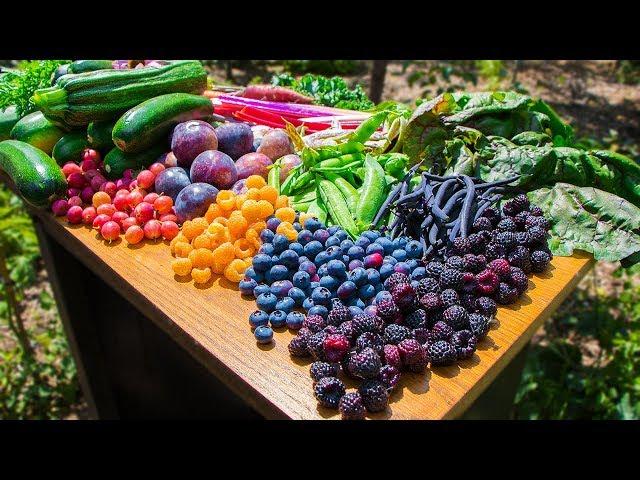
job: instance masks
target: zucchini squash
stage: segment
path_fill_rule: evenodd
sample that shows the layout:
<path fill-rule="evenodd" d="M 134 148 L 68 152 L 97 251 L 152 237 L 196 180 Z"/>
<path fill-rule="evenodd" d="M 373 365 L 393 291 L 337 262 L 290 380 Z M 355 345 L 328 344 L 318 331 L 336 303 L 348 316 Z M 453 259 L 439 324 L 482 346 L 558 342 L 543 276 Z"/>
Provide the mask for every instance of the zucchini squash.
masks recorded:
<path fill-rule="evenodd" d="M 111 121 L 105 122 L 93 122 L 88 125 L 87 130 L 87 139 L 91 148 L 102 151 L 107 151 L 113 148 L 114 146 L 112 138 L 112 132 L 115 122 Z"/>
<path fill-rule="evenodd" d="M 18 121 L 19 119 L 15 106 L 9 106 L 3 111 L 0 110 L 0 141 L 6 140 L 10 138 L 10 133 L 12 129 Z"/>
<path fill-rule="evenodd" d="M 56 143 L 52 151 L 52 158 L 61 166 L 70 161 L 78 164 L 82 159 L 82 153 L 88 146 L 87 136 L 85 132 L 73 132 L 65 135 Z"/>
<path fill-rule="evenodd" d="M 67 185 L 66 180 L 60 168 L 53 159 L 41 150 L 27 143 L 15 140 L 0 141 L 0 170 L 5 171 L 16 185 L 20 193 L 25 200 L 35 206 L 46 206 L 53 195 L 64 192 Z"/>
<path fill-rule="evenodd" d="M 76 60 L 69 65 L 68 73 L 72 73 L 75 74 L 94 71 L 100 70 L 113 69 L 113 64 L 111 60 Z"/>
<path fill-rule="evenodd" d="M 156 144 L 162 139 L 166 139 L 171 130 L 179 123 L 184 121 L 205 118 L 213 114 L 213 106 L 211 100 L 206 97 L 184 93 L 173 93 L 163 95 L 147 100 L 127 111 L 116 123 L 112 131 L 113 143 L 124 152 L 131 153 L 140 152 Z"/>
<path fill-rule="evenodd" d="M 85 126 L 94 121 L 106 121 L 114 119 L 129 109 L 150 98 L 165 94 L 178 92 L 200 94 L 205 90 L 207 82 L 207 73 L 199 61 L 185 60 L 171 62 L 160 67 L 149 67 L 125 70 L 101 70 L 83 73 L 65 75 L 59 78 L 55 86 L 34 91 L 33 101 L 48 118 L 56 123 L 70 127 Z"/>
<path fill-rule="evenodd" d="M 38 111 L 25 116 L 16 123 L 10 133 L 11 138 L 17 140 L 28 143 L 44 152 L 48 155 L 51 155 L 53 147 L 64 134 L 64 130 L 59 127 L 46 118 L 43 113 Z"/>
<path fill-rule="evenodd" d="M 139 153 L 125 153 L 116 147 L 109 151 L 104 158 L 103 167 L 105 172 L 105 176 L 109 179 L 117 179 L 122 177 L 124 171 L 128 169 L 136 170 L 140 170 L 147 167 L 156 161 L 161 155 L 167 151 L 167 146 L 163 142 Z"/>

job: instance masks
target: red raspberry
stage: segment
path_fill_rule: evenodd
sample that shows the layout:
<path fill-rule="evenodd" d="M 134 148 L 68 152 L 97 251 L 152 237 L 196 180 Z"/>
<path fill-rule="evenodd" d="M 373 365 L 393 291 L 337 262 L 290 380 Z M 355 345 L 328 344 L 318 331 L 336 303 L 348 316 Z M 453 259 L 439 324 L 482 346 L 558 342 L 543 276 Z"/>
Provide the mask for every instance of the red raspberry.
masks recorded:
<path fill-rule="evenodd" d="M 489 269 L 493 271 L 497 274 L 502 278 L 507 278 L 510 274 L 510 265 L 507 260 L 498 258 L 499 259 L 492 260 L 488 265 Z"/>
<path fill-rule="evenodd" d="M 476 288 L 477 292 L 486 295 L 490 295 L 495 291 L 499 284 L 499 278 L 497 274 L 493 271 L 489 269 L 485 269 L 476 276 L 477 285 Z"/>
<path fill-rule="evenodd" d="M 329 334 L 324 340 L 324 349 L 325 355 L 328 361 L 333 363 L 341 361 L 348 351 L 350 347 L 349 341 L 347 337 L 341 334 Z"/>

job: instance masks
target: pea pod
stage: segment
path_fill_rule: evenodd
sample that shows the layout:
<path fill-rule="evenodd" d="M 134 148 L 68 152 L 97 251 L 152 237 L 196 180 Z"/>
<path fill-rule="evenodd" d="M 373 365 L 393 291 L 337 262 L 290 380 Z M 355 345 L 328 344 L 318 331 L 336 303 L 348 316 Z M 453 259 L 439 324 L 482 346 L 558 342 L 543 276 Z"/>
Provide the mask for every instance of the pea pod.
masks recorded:
<path fill-rule="evenodd" d="M 290 170 L 289 174 L 285 180 L 282 184 L 280 189 L 280 193 L 284 195 L 289 195 L 291 192 L 291 188 L 292 184 L 296 181 L 300 174 L 301 170 L 301 165 L 299 165 Z"/>
<path fill-rule="evenodd" d="M 316 193 L 315 189 L 309 191 L 292 196 L 294 204 L 295 203 L 303 203 L 313 201 L 316 197 Z"/>
<path fill-rule="evenodd" d="M 327 218 L 328 214 L 326 209 L 320 198 L 318 198 L 311 202 L 307 210 L 307 213 L 318 218 L 321 223 L 326 224 L 327 222 Z"/>
<path fill-rule="evenodd" d="M 280 177 L 281 165 L 279 160 L 273 164 L 269 170 L 267 180 L 268 185 L 274 187 L 280 194 Z"/>
<path fill-rule="evenodd" d="M 310 184 L 314 176 L 313 172 L 308 171 L 303 173 L 295 180 L 293 184 L 290 188 L 290 193 L 294 194 Z"/>
<path fill-rule="evenodd" d="M 351 153 L 342 155 L 324 160 L 318 163 L 315 167 L 317 168 L 334 167 L 338 167 L 346 165 L 352 163 L 356 161 L 361 161 L 365 158 L 364 154 L 357 152 L 359 153 Z"/>
<path fill-rule="evenodd" d="M 349 164 L 338 167 L 313 167 L 310 171 L 321 172 L 328 172 L 339 173 L 351 170 L 361 165 L 361 161 L 356 161 Z"/>
<path fill-rule="evenodd" d="M 325 147 L 318 151 L 317 154 L 316 160 L 320 161 L 335 157 L 341 156 L 345 154 L 360 153 L 364 150 L 364 146 L 362 142 L 354 141 L 350 141 L 336 146 Z"/>
<path fill-rule="evenodd" d="M 313 201 L 307 202 L 293 202 L 292 204 L 292 208 L 297 211 L 302 212 L 308 212 L 308 210 L 310 206 L 314 200 Z"/>
<path fill-rule="evenodd" d="M 351 237 L 355 238 L 358 234 L 358 230 L 345 199 L 338 187 L 328 180 L 321 180 L 318 185 L 318 189 L 320 197 L 327 208 L 327 210 L 332 219 L 344 229 Z"/>
<path fill-rule="evenodd" d="M 359 194 L 355 187 L 352 185 L 345 179 L 333 173 L 323 173 L 323 176 L 336 185 L 343 195 L 347 203 L 347 205 L 352 215 L 355 215 L 356 208 Z"/>
<path fill-rule="evenodd" d="M 384 170 L 380 164 L 371 156 L 367 156 L 365 160 L 365 176 L 362 189 L 362 193 L 358 200 L 356 211 L 356 221 L 359 228 L 364 229 L 369 227 L 385 198 L 386 183 Z"/>
<path fill-rule="evenodd" d="M 351 142 L 357 142 L 364 144 L 382 124 L 388 116 L 388 111 L 382 111 L 373 115 L 359 125 L 353 133 L 351 137 Z"/>

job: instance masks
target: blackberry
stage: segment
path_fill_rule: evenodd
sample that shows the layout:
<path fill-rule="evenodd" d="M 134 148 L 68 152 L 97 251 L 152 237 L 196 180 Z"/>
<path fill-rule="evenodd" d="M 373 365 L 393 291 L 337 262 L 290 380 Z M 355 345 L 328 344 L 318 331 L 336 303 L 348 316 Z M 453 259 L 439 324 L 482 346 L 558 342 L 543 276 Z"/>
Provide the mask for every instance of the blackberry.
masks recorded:
<path fill-rule="evenodd" d="M 338 327 L 338 333 L 342 334 L 348 339 L 350 343 L 353 343 L 355 339 L 353 328 L 353 325 L 351 321 L 347 321 L 343 323 Z"/>
<path fill-rule="evenodd" d="M 462 282 L 463 280 L 462 292 L 471 293 L 475 291 L 477 286 L 477 281 L 475 275 L 471 272 L 463 272 Z"/>
<path fill-rule="evenodd" d="M 420 297 L 419 301 L 421 306 L 428 312 L 432 312 L 440 308 L 442 304 L 440 297 L 437 293 L 428 293 Z"/>
<path fill-rule="evenodd" d="M 528 248 L 524 246 L 516 246 L 514 250 L 508 254 L 507 258 L 511 266 L 522 268 L 530 262 L 530 257 Z"/>
<path fill-rule="evenodd" d="M 440 275 L 439 280 L 441 288 L 445 289 L 449 288 L 456 289 L 460 288 L 462 285 L 462 272 L 454 269 L 445 268 Z"/>
<path fill-rule="evenodd" d="M 517 208 L 518 212 L 522 212 L 528 210 L 530 206 L 530 202 L 526 195 L 524 194 L 517 194 L 511 201 L 515 206 Z"/>
<path fill-rule="evenodd" d="M 434 325 L 431 331 L 431 338 L 432 342 L 440 341 L 442 340 L 447 341 L 454 332 L 451 326 L 443 321 L 437 321 Z"/>
<path fill-rule="evenodd" d="M 551 260 L 551 255 L 543 250 L 534 250 L 530 256 L 532 271 L 539 273 L 543 272 L 547 267 Z"/>
<path fill-rule="evenodd" d="M 383 300 L 377 304 L 377 313 L 379 317 L 386 321 L 390 323 L 394 321 L 399 314 L 400 316 L 400 311 L 395 303 L 392 298 L 388 300 Z"/>
<path fill-rule="evenodd" d="M 542 216 L 543 214 L 543 212 L 541 208 L 537 206 L 533 205 L 531 207 L 530 205 L 529 211 L 530 215 L 535 216 Z"/>
<path fill-rule="evenodd" d="M 391 293 L 393 300 L 396 304 L 401 310 L 407 310 L 414 306 L 415 300 L 415 291 L 411 285 L 407 283 L 403 284 L 399 284 L 395 286 L 391 289 Z"/>
<path fill-rule="evenodd" d="M 467 253 L 471 253 L 471 245 L 468 239 L 462 237 L 458 237 L 453 240 L 452 246 L 452 250 L 458 254 L 463 255 Z"/>
<path fill-rule="evenodd" d="M 472 225 L 472 231 L 476 233 L 482 231 L 488 231 L 492 229 L 493 227 L 492 223 L 489 218 L 485 217 L 480 217 L 474 221 Z"/>
<path fill-rule="evenodd" d="M 546 243 L 547 236 L 546 232 L 539 227 L 535 226 L 528 229 L 526 233 L 528 234 L 529 240 L 528 246 L 534 246 L 540 244 Z"/>
<path fill-rule="evenodd" d="M 523 270 L 513 265 L 510 270 L 510 279 L 509 277 L 510 282 L 520 293 L 524 293 L 528 287 L 528 279 L 526 275 Z"/>
<path fill-rule="evenodd" d="M 472 293 L 463 293 L 460 297 L 460 305 L 464 308 L 469 312 L 471 311 L 475 311 L 476 305 L 476 296 Z"/>
<path fill-rule="evenodd" d="M 444 269 L 444 264 L 438 261 L 432 261 L 426 264 L 425 268 L 426 272 L 429 277 L 437 279 L 440 275 Z"/>
<path fill-rule="evenodd" d="M 427 277 L 419 281 L 417 286 L 415 288 L 416 293 L 419 298 L 428 293 L 437 293 L 440 291 L 440 287 L 438 281 L 434 278 Z"/>
<path fill-rule="evenodd" d="M 314 382 L 317 382 L 321 379 L 327 377 L 338 377 L 338 366 L 339 365 L 325 362 L 317 361 L 311 364 L 310 371 L 311 376 Z"/>
<path fill-rule="evenodd" d="M 519 246 L 523 246 L 525 247 L 529 245 L 531 241 L 531 237 L 528 231 L 523 231 L 521 232 L 517 232 L 516 235 L 516 244 Z"/>
<path fill-rule="evenodd" d="M 343 420 L 362 420 L 365 418 L 366 410 L 362 401 L 361 395 L 357 392 L 349 392 L 342 396 L 339 402 L 338 409 Z"/>
<path fill-rule="evenodd" d="M 388 392 L 386 386 L 381 381 L 374 379 L 370 379 L 365 381 L 359 386 L 358 391 L 362 397 L 362 401 L 367 411 L 374 413 L 385 410 L 388 404 Z"/>
<path fill-rule="evenodd" d="M 453 268 L 457 270 L 463 271 L 464 269 L 464 262 L 463 257 L 455 255 L 450 257 L 445 261 L 445 266 L 449 268 Z"/>
<path fill-rule="evenodd" d="M 325 337 L 323 344 L 324 356 L 330 362 L 340 362 L 349 350 L 350 344 L 346 336 L 339 334 L 330 334 Z"/>
<path fill-rule="evenodd" d="M 506 254 L 506 249 L 494 241 L 490 241 L 487 245 L 485 249 L 485 254 L 488 260 L 491 260 L 499 258 L 504 258 Z"/>
<path fill-rule="evenodd" d="M 476 301 L 476 311 L 481 314 L 485 316 L 492 317 L 496 315 L 497 311 L 497 307 L 496 302 L 492 299 L 488 297 L 479 297 Z"/>
<path fill-rule="evenodd" d="M 454 333 L 451 337 L 451 344 L 454 346 L 458 360 L 470 358 L 476 350 L 477 340 L 472 331 L 466 329 Z"/>
<path fill-rule="evenodd" d="M 469 315 L 469 322 L 471 330 L 478 340 L 481 340 L 485 338 L 490 328 L 490 317 L 477 313 L 473 313 Z"/>
<path fill-rule="evenodd" d="M 511 202 L 506 202 L 503 206 L 502 211 L 503 215 L 508 216 L 513 216 L 520 212 L 517 206 Z"/>
<path fill-rule="evenodd" d="M 407 327 L 411 329 L 424 328 L 427 324 L 427 318 L 426 313 L 423 309 L 418 309 L 404 318 L 404 322 Z"/>
<path fill-rule="evenodd" d="M 355 346 L 358 353 L 366 348 L 371 348 L 375 351 L 380 355 L 383 353 L 383 349 L 384 343 L 382 336 L 376 333 L 370 332 L 365 332 L 356 339 Z"/>
<path fill-rule="evenodd" d="M 338 408 L 340 399 L 345 393 L 345 387 L 342 381 L 335 377 L 326 377 L 319 380 L 314 387 L 314 394 L 319 404 L 325 407 L 334 409 Z"/>
<path fill-rule="evenodd" d="M 421 373 L 426 367 L 427 363 L 425 350 L 417 340 L 413 339 L 405 339 L 398 344 L 398 347 L 403 365 L 411 371 L 415 373 Z"/>
<path fill-rule="evenodd" d="M 352 321 L 352 326 L 355 339 L 366 332 L 372 332 L 377 333 L 378 327 L 375 317 L 365 314 L 359 314 L 354 317 Z"/>
<path fill-rule="evenodd" d="M 399 369 L 394 366 L 390 365 L 385 365 L 380 369 L 380 374 L 378 378 L 385 386 L 389 392 L 393 390 L 397 385 L 401 377 L 401 373 Z"/>
<path fill-rule="evenodd" d="M 385 289 L 389 291 L 398 285 L 405 284 L 410 284 L 410 280 L 408 276 L 403 273 L 399 272 L 394 272 L 385 280 L 384 285 Z"/>
<path fill-rule="evenodd" d="M 333 299 L 334 301 L 332 309 L 329 313 L 327 317 L 327 324 L 332 325 L 338 326 L 346 321 L 351 320 L 352 316 L 350 310 L 345 306 L 337 299 Z"/>
<path fill-rule="evenodd" d="M 322 330 L 326 325 L 325 319 L 319 315 L 308 315 L 303 322 L 303 326 L 309 329 L 312 333 L 316 333 Z"/>
<path fill-rule="evenodd" d="M 412 334 L 410 329 L 406 327 L 401 325 L 392 324 L 385 327 L 383 339 L 385 344 L 390 344 L 397 345 L 403 340 L 412 338 Z"/>
<path fill-rule="evenodd" d="M 326 358 L 324 354 L 324 341 L 327 336 L 326 332 L 322 331 L 318 331 L 320 332 L 314 333 L 307 338 L 307 347 L 309 352 L 314 359 L 324 361 Z"/>
<path fill-rule="evenodd" d="M 521 230 L 525 228 L 526 218 L 530 215 L 528 211 L 522 211 L 513 217 L 513 219 L 518 229 Z"/>
<path fill-rule="evenodd" d="M 337 327 L 333 325 L 327 325 L 323 330 L 327 335 L 335 334 L 339 334 L 338 327 Z"/>
<path fill-rule="evenodd" d="M 502 281 L 499 285 L 498 290 L 495 297 L 497 302 L 503 305 L 507 305 L 515 303 L 517 301 L 519 294 L 517 289 Z"/>
<path fill-rule="evenodd" d="M 496 236 L 496 242 L 508 251 L 512 248 L 517 245 L 517 242 L 515 233 L 510 231 L 500 231 Z"/>
<path fill-rule="evenodd" d="M 305 357 L 311 355 L 307 347 L 307 340 L 308 336 L 302 336 L 298 335 L 293 337 L 288 346 L 289 354 L 296 357 Z"/>
<path fill-rule="evenodd" d="M 351 373 L 357 377 L 365 379 L 378 377 L 382 364 L 380 357 L 372 348 L 367 348 L 355 354 L 349 356 L 349 369 Z"/>
<path fill-rule="evenodd" d="M 414 337 L 419 343 L 424 345 L 425 343 L 429 342 L 431 337 L 430 332 L 430 330 L 426 328 L 417 328 L 413 330 L 413 335 Z"/>
<path fill-rule="evenodd" d="M 525 222 L 525 229 L 529 229 L 535 226 L 541 229 L 546 232 L 550 229 L 550 224 L 548 220 L 543 216 L 539 216 L 529 215 Z"/>
<path fill-rule="evenodd" d="M 503 217 L 498 223 L 496 228 L 501 231 L 506 232 L 516 232 L 518 228 L 514 220 L 510 217 Z"/>
<path fill-rule="evenodd" d="M 443 340 L 439 340 L 429 345 L 428 350 L 428 356 L 432 365 L 435 366 L 445 366 L 452 365 L 456 361 L 457 355 L 455 347 L 450 343 Z"/>
<path fill-rule="evenodd" d="M 462 306 L 458 305 L 454 305 L 444 310 L 443 315 L 444 321 L 449 325 L 455 330 L 460 330 L 466 328 L 468 325 L 468 313 Z"/>
<path fill-rule="evenodd" d="M 500 213 L 496 207 L 488 207 L 483 211 L 482 216 L 482 217 L 487 218 L 491 221 L 492 225 L 492 227 L 496 225 L 500 219 Z"/>
<path fill-rule="evenodd" d="M 383 357 L 385 365 L 390 365 L 400 369 L 402 365 L 401 356 L 400 358 L 400 353 L 396 345 L 386 344 L 383 348 Z"/>
<path fill-rule="evenodd" d="M 495 259 L 488 264 L 489 269 L 496 273 L 501 279 L 507 278 L 510 274 L 510 266 L 509 262 L 505 259 Z"/>
<path fill-rule="evenodd" d="M 479 254 L 483 252 L 489 239 L 490 238 L 484 234 L 488 234 L 488 231 L 484 231 L 479 233 L 473 233 L 467 237 L 469 242 L 472 253 Z"/>
<path fill-rule="evenodd" d="M 463 259 L 463 270 L 472 272 L 477 273 L 483 270 L 486 266 L 486 258 L 484 255 L 466 254 Z"/>
<path fill-rule="evenodd" d="M 498 286 L 499 282 L 499 278 L 497 273 L 488 268 L 477 274 L 476 279 L 477 282 L 476 287 L 477 292 L 483 295 L 490 295 L 495 291 Z"/>
<path fill-rule="evenodd" d="M 351 350 L 353 351 L 348 352 L 340 363 L 343 372 L 348 376 L 352 378 L 357 378 L 351 368 L 353 364 L 352 360 L 354 356 L 358 354 L 355 350 Z"/>
<path fill-rule="evenodd" d="M 459 295 L 455 290 L 451 289 L 444 289 L 440 294 L 440 299 L 441 303 L 445 308 L 450 306 L 459 304 Z"/>

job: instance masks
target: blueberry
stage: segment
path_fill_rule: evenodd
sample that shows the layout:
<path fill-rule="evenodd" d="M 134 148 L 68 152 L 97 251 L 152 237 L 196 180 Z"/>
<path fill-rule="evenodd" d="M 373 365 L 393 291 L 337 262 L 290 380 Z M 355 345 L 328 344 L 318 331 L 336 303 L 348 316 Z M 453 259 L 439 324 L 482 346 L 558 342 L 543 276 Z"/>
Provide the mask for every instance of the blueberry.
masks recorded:
<path fill-rule="evenodd" d="M 370 230 L 362 233 L 362 236 L 366 237 L 368 239 L 372 242 L 373 242 L 378 238 L 380 237 L 380 232 L 375 230 Z"/>
<path fill-rule="evenodd" d="M 315 265 L 319 267 L 326 263 L 330 260 L 329 256 L 326 251 L 321 251 L 316 257 L 314 261 Z"/>
<path fill-rule="evenodd" d="M 309 297 L 307 297 L 303 302 L 302 307 L 306 310 L 308 311 L 315 305 L 313 300 Z"/>
<path fill-rule="evenodd" d="M 289 290 L 288 295 L 289 297 L 293 299 L 297 307 L 298 306 L 302 306 L 303 303 L 306 297 L 307 297 L 303 289 L 301 289 L 297 287 L 294 287 Z"/>
<path fill-rule="evenodd" d="M 410 270 L 408 266 L 405 262 L 398 262 L 398 263 L 394 265 L 394 271 L 408 275 L 410 274 Z"/>
<path fill-rule="evenodd" d="M 300 231 L 302 230 L 302 225 L 297 221 L 295 221 L 292 225 L 295 230 L 299 232 Z"/>
<path fill-rule="evenodd" d="M 301 312 L 296 311 L 292 311 L 287 315 L 286 319 L 286 323 L 287 327 L 293 330 L 298 330 L 302 327 L 305 317 Z"/>
<path fill-rule="evenodd" d="M 270 270 L 264 273 L 264 282 L 269 285 L 271 285 L 274 281 L 274 279 L 272 277 L 271 271 Z"/>
<path fill-rule="evenodd" d="M 269 316 L 269 322 L 273 328 L 278 328 L 284 326 L 286 322 L 286 318 L 287 314 L 284 310 L 275 309 Z"/>
<path fill-rule="evenodd" d="M 253 291 L 256 286 L 257 286 L 257 282 L 255 279 L 246 277 L 242 280 L 239 283 L 239 289 L 242 295 L 253 295 Z"/>
<path fill-rule="evenodd" d="M 410 281 L 410 284 L 415 290 L 418 286 L 420 281 L 413 279 Z"/>
<path fill-rule="evenodd" d="M 368 247 L 370 244 L 371 243 L 370 240 L 365 237 L 361 236 L 355 241 L 355 245 L 358 246 L 362 247 L 363 249 Z"/>
<path fill-rule="evenodd" d="M 392 256 L 388 255 L 390 256 L 385 256 L 383 260 L 383 263 L 387 263 L 393 265 L 394 265 L 399 262 L 398 261 L 398 260 Z"/>
<path fill-rule="evenodd" d="M 376 239 L 376 243 L 377 243 L 383 247 L 385 255 L 389 255 L 393 252 L 394 248 L 393 243 L 389 238 L 385 237 L 378 237 L 380 238 Z"/>
<path fill-rule="evenodd" d="M 259 283 L 254 289 L 253 293 L 254 297 L 258 298 L 259 295 L 270 292 L 270 286 L 263 283 Z"/>
<path fill-rule="evenodd" d="M 342 256 L 342 262 L 346 265 L 348 265 L 350 261 L 350 259 L 348 255 L 344 254 Z"/>
<path fill-rule="evenodd" d="M 384 284 L 381 282 L 377 284 L 376 283 L 375 288 L 376 294 L 384 290 Z"/>
<path fill-rule="evenodd" d="M 316 288 L 320 287 L 319 280 L 313 280 L 313 276 L 312 279 L 312 280 L 308 290 L 309 290 L 309 294 L 310 296 L 310 292 Z"/>
<path fill-rule="evenodd" d="M 333 234 L 336 236 L 342 241 L 347 239 L 348 238 L 348 234 L 342 229 L 340 228 Z"/>
<path fill-rule="evenodd" d="M 322 223 L 316 218 L 313 217 L 308 219 L 304 222 L 304 228 L 308 230 L 313 233 L 314 232 L 322 227 Z"/>
<path fill-rule="evenodd" d="M 287 268 L 283 265 L 274 265 L 269 271 L 272 281 L 283 280 L 287 279 L 289 273 Z"/>
<path fill-rule="evenodd" d="M 409 258 L 417 258 L 421 257 L 423 253 L 423 249 L 421 244 L 417 241 L 413 240 L 408 242 L 405 248 L 406 251 Z"/>
<path fill-rule="evenodd" d="M 411 273 L 410 278 L 413 280 L 418 280 L 418 281 L 426 277 L 426 271 L 425 267 L 419 266 L 414 269 Z"/>
<path fill-rule="evenodd" d="M 266 228 L 261 231 L 260 235 L 260 239 L 264 245 L 264 243 L 271 243 L 275 234 L 274 233 L 274 232 Z"/>
<path fill-rule="evenodd" d="M 401 249 L 397 249 L 392 252 L 392 257 L 396 259 L 401 262 L 405 261 L 407 258 L 407 252 Z"/>
<path fill-rule="evenodd" d="M 355 269 L 358 268 L 363 267 L 363 262 L 360 260 L 351 260 L 348 267 L 350 271 Z"/>
<path fill-rule="evenodd" d="M 330 235 L 335 235 L 335 234 L 340 228 L 340 226 L 338 225 L 333 225 L 329 227 L 327 229 Z"/>
<path fill-rule="evenodd" d="M 419 261 L 413 258 L 411 258 L 405 261 L 405 262 L 411 271 L 415 270 L 417 267 L 421 266 Z"/>
<path fill-rule="evenodd" d="M 377 307 L 374 305 L 370 305 L 364 308 L 364 312 L 365 314 L 373 316 L 377 316 Z"/>
<path fill-rule="evenodd" d="M 312 291 L 311 298 L 314 302 L 314 304 L 319 305 L 329 305 L 329 301 L 331 297 L 331 292 L 327 288 L 323 287 L 317 287 Z"/>
<path fill-rule="evenodd" d="M 272 265 L 271 256 L 264 253 L 257 253 L 253 258 L 252 263 L 252 267 L 255 272 L 262 273 L 266 272 L 270 269 Z"/>
<path fill-rule="evenodd" d="M 383 258 L 379 253 L 375 253 L 366 256 L 363 261 L 363 264 L 364 268 L 378 268 L 382 265 L 383 259 Z"/>
<path fill-rule="evenodd" d="M 353 282 L 357 288 L 367 283 L 368 279 L 366 270 L 361 267 L 353 270 L 349 272 L 349 280 Z"/>
<path fill-rule="evenodd" d="M 327 264 L 327 270 L 328 274 L 334 277 L 339 278 L 346 278 L 346 265 L 342 261 L 338 260 L 330 260 Z"/>
<path fill-rule="evenodd" d="M 301 265 L 305 262 L 306 262 L 310 261 L 308 257 L 304 255 L 299 255 L 298 262 L 299 260 L 299 265 Z"/>
<path fill-rule="evenodd" d="M 257 306 L 261 309 L 269 313 L 274 310 L 278 299 L 272 292 L 268 292 L 262 294 L 257 297 L 256 302 Z"/>
<path fill-rule="evenodd" d="M 360 315 L 364 313 L 362 309 L 354 305 L 349 305 L 351 306 L 348 306 L 350 312 L 353 318 L 354 316 Z"/>
<path fill-rule="evenodd" d="M 280 260 L 280 259 L 279 255 L 274 255 L 271 257 L 272 265 L 272 266 L 281 265 L 282 265 L 282 262 Z"/>
<path fill-rule="evenodd" d="M 365 251 L 362 247 L 358 246 L 352 246 L 347 250 L 347 254 L 351 260 L 361 260 L 363 259 L 365 255 Z"/>
<path fill-rule="evenodd" d="M 278 254 L 282 252 L 287 249 L 290 242 L 289 241 L 285 236 L 280 234 L 276 234 L 273 239 L 274 253 Z"/>
<path fill-rule="evenodd" d="M 273 330 L 269 327 L 264 325 L 255 329 L 254 334 L 256 339 L 258 343 L 263 344 L 267 344 L 272 342 L 273 336 Z"/>
<path fill-rule="evenodd" d="M 254 270 L 256 269 L 252 266 L 245 270 L 245 277 L 256 281 L 257 282 L 261 282 L 265 279 L 263 273 L 259 273 Z"/>
<path fill-rule="evenodd" d="M 313 262 L 307 260 L 303 262 L 299 265 L 298 270 L 304 272 L 308 273 L 311 276 L 317 273 L 317 268 Z"/>
<path fill-rule="evenodd" d="M 383 291 L 378 292 L 375 297 L 375 304 L 377 304 L 384 300 L 392 300 L 392 297 L 390 292 L 385 290 L 381 290 Z"/>
<path fill-rule="evenodd" d="M 347 302 L 347 306 L 354 306 L 361 309 L 362 310 L 364 309 L 366 305 L 365 304 L 361 299 L 357 297 L 353 297 Z"/>
<path fill-rule="evenodd" d="M 339 238 L 334 235 L 328 237 L 324 243 L 325 247 L 336 246 L 340 246 L 341 242 Z M 317 233 L 321 231 L 322 230 L 315 231 L 314 238 Z"/>
<path fill-rule="evenodd" d="M 299 257 L 304 254 L 304 249 L 302 245 L 298 242 L 294 242 L 289 245 L 289 249 L 295 252 L 298 256 Z"/>
<path fill-rule="evenodd" d="M 281 222 L 281 220 L 274 216 L 269 218 L 266 221 L 266 225 L 267 229 L 268 229 L 275 233 L 277 229 Z"/>
<path fill-rule="evenodd" d="M 258 253 L 263 253 L 269 256 L 269 257 L 274 254 L 275 250 L 273 244 L 269 243 L 262 245 L 259 250 Z"/>
<path fill-rule="evenodd" d="M 317 229 L 313 234 L 313 238 L 318 241 L 324 245 L 327 240 L 330 236 L 327 230 L 320 228 L 322 229 Z"/>
<path fill-rule="evenodd" d="M 286 296 L 291 288 L 293 288 L 292 282 L 288 280 L 279 280 L 272 283 L 270 287 L 270 292 L 278 298 L 282 298 Z"/>
<path fill-rule="evenodd" d="M 327 319 L 326 318 L 328 314 L 328 310 L 326 306 L 322 305 L 315 305 L 308 310 L 308 315 L 319 315 L 325 319 Z"/>
<path fill-rule="evenodd" d="M 290 249 L 287 249 L 280 254 L 279 259 L 280 263 L 290 270 L 296 270 L 299 264 L 298 261 L 299 255 L 294 251 Z"/>
<path fill-rule="evenodd" d="M 304 254 L 308 257 L 313 260 L 319 253 L 323 251 L 323 247 L 321 243 L 316 240 L 312 240 L 304 246 Z M 308 221 L 313 219 L 309 219 Z"/>
<path fill-rule="evenodd" d="M 333 246 L 326 249 L 325 252 L 327 256 L 327 261 L 332 260 L 341 260 L 342 258 L 342 250 L 337 246 Z"/>
<path fill-rule="evenodd" d="M 397 237 L 397 238 L 393 240 L 393 246 L 394 250 L 397 249 L 404 249 L 408 242 L 408 239 L 405 237 Z"/>
<path fill-rule="evenodd" d="M 355 283 L 351 280 L 347 280 L 341 284 L 338 288 L 337 293 L 339 298 L 344 300 L 349 298 L 356 293 L 357 287 Z"/>
<path fill-rule="evenodd" d="M 375 288 L 373 285 L 369 284 L 364 284 L 366 285 L 361 286 L 358 291 L 358 295 L 361 299 L 365 300 L 369 300 L 375 296 Z"/>
<path fill-rule="evenodd" d="M 250 314 L 249 319 L 250 326 L 253 328 L 256 328 L 260 326 L 267 325 L 269 321 L 269 314 L 262 310 L 257 310 Z"/>
<path fill-rule="evenodd" d="M 293 276 L 293 285 L 298 288 L 303 290 L 309 287 L 311 281 L 311 277 L 309 273 L 304 271 L 297 271 Z"/>
<path fill-rule="evenodd" d="M 347 252 L 349 248 L 353 247 L 354 245 L 353 241 L 349 239 L 347 239 L 342 241 L 341 241 L 339 247 L 344 251 L 342 252 Z"/>
<path fill-rule="evenodd" d="M 371 268 L 366 270 L 367 278 L 369 283 L 375 286 L 376 285 L 380 283 L 381 279 L 380 272 L 376 269 Z"/>
<path fill-rule="evenodd" d="M 331 291 L 336 291 L 339 286 L 342 282 L 340 280 L 330 275 L 326 275 L 320 278 L 320 286 L 326 288 Z"/>
<path fill-rule="evenodd" d="M 297 242 L 304 246 L 305 245 L 313 240 L 313 233 L 308 230 L 303 229 L 298 233 Z"/>
<path fill-rule="evenodd" d="M 287 313 L 291 312 L 296 305 L 294 300 L 288 296 L 287 296 L 283 298 L 282 298 L 277 302 L 276 307 L 276 311 L 281 310 Z"/>
<path fill-rule="evenodd" d="M 376 243 L 372 243 L 368 246 L 367 246 L 365 251 L 366 255 L 370 255 L 376 253 L 381 254 L 379 255 L 384 255 L 384 249 L 380 244 Z"/>

